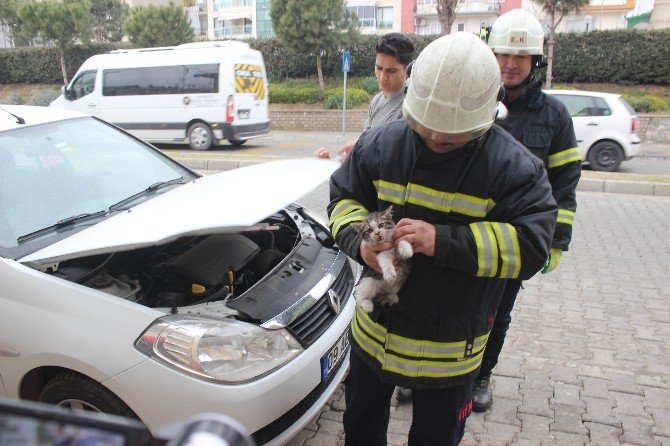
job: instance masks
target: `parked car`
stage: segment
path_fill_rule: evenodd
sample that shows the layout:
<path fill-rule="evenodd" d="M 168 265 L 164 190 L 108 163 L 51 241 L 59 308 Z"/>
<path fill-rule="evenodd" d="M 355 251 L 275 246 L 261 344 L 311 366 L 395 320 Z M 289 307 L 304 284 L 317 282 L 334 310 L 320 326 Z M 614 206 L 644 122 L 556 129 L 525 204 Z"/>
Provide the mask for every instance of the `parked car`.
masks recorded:
<path fill-rule="evenodd" d="M 639 125 L 637 114 L 630 104 L 617 94 L 586 91 L 568 90 L 546 90 L 546 93 L 555 97 L 565 104 L 572 117 L 577 141 L 583 160 L 589 164 L 593 170 L 610 172 L 618 170 L 622 161 L 631 159 L 639 153 L 641 140 L 636 133 Z"/>
<path fill-rule="evenodd" d="M 348 366 L 348 328 L 355 304 L 352 293 L 356 268 L 337 247 L 325 225 L 294 201 L 324 181 L 337 166 L 334 162 L 312 159 L 260 164 L 203 177 L 174 161 L 150 145 L 101 120 L 78 112 L 26 106 L 1 106 L 0 117 L 0 347 L 0 396 L 138 418 L 155 434 L 159 428 L 201 413 L 222 413 L 240 421 L 259 444 L 282 444 L 298 432 L 317 414 L 341 381 Z"/>

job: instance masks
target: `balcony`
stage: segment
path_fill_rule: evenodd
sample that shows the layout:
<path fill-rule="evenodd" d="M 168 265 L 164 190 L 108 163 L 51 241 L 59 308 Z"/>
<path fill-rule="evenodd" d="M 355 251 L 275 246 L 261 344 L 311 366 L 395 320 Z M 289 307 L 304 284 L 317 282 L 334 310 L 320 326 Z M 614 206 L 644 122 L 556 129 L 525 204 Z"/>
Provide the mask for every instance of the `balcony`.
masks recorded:
<path fill-rule="evenodd" d="M 461 15 L 494 13 L 499 11 L 501 1 L 497 0 L 471 1 L 464 0 L 457 10 L 456 13 Z M 437 17 L 437 10 L 435 4 L 425 4 L 423 5 L 417 5 L 416 10 L 415 17 L 423 18 L 432 17 Z"/>
<path fill-rule="evenodd" d="M 214 0 L 213 5 L 213 9 L 216 10 L 235 8 L 244 7 L 248 7 L 252 6 L 252 0 Z"/>
<path fill-rule="evenodd" d="M 225 28 L 218 28 L 214 29 L 214 35 L 216 39 L 244 38 L 252 37 L 252 25 L 245 25 L 241 26 L 236 26 Z"/>

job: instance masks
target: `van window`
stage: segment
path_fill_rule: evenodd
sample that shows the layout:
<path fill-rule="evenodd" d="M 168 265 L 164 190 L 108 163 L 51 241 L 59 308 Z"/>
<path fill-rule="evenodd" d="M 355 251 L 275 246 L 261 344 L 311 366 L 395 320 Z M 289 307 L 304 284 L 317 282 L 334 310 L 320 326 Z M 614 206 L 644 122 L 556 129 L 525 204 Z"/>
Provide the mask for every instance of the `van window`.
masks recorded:
<path fill-rule="evenodd" d="M 83 72 L 73 81 L 70 89 L 73 95 L 73 99 L 78 99 L 83 97 L 89 94 L 94 91 L 95 86 L 96 70 L 92 70 Z"/>
<path fill-rule="evenodd" d="M 218 93 L 219 64 L 204 64 L 202 65 L 187 65 L 113 69 L 105 70 L 103 74 L 103 96 L 109 96 L 179 94 Z"/>

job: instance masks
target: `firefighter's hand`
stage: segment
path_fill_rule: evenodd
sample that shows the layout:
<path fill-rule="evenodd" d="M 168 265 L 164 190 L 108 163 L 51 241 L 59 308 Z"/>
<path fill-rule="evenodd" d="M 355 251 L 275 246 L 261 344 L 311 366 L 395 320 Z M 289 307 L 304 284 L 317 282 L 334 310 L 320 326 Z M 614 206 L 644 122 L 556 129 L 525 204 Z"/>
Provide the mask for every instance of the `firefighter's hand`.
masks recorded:
<path fill-rule="evenodd" d="M 344 146 L 339 149 L 338 148 L 337 154 L 339 158 L 340 156 L 342 160 L 346 158 L 352 150 L 355 145 L 355 143 L 358 141 L 354 140 L 349 140 Z"/>
<path fill-rule="evenodd" d="M 549 256 L 546 263 L 541 271 L 543 274 L 548 273 L 552 271 L 557 268 L 560 262 L 562 255 L 563 251 L 559 248 L 551 248 Z"/>
<path fill-rule="evenodd" d="M 360 254 L 365 264 L 377 272 L 381 274 L 382 272 L 377 260 L 377 252 L 384 251 L 393 248 L 393 244 L 390 242 L 386 242 L 378 244 L 370 244 L 364 240 L 361 244 L 360 249 Z"/>
<path fill-rule="evenodd" d="M 396 246 L 401 240 L 405 240 L 411 244 L 413 249 L 414 253 L 422 253 L 433 258 L 435 254 L 435 243 L 436 231 L 435 226 L 424 221 L 404 218 L 397 223 L 393 238 Z"/>

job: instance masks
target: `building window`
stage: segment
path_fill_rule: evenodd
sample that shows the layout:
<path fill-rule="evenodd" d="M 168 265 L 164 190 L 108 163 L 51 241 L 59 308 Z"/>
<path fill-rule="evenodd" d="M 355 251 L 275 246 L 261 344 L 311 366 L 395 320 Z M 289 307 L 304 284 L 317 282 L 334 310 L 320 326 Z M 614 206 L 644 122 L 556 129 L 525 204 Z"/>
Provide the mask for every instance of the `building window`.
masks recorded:
<path fill-rule="evenodd" d="M 230 8 L 247 7 L 252 5 L 252 0 L 214 0 L 213 4 L 213 8 L 215 11 L 217 10 Z"/>
<path fill-rule="evenodd" d="M 465 31 L 465 23 L 458 23 L 457 26 L 457 31 Z"/>
<path fill-rule="evenodd" d="M 347 10 L 353 13 L 355 13 L 358 18 L 360 26 L 364 28 L 367 27 L 376 27 L 375 18 L 375 5 L 370 5 L 368 6 L 346 6 Z"/>
<path fill-rule="evenodd" d="M 438 21 L 437 23 L 431 23 L 423 25 L 417 26 L 416 34 L 421 35 L 434 35 L 441 34 L 441 25 Z"/>
<path fill-rule="evenodd" d="M 393 28 L 394 24 L 394 12 L 393 7 L 377 7 L 377 22 L 378 28 L 383 29 L 388 29 Z"/>
<path fill-rule="evenodd" d="M 417 5 L 435 5 L 437 0 L 417 0 Z"/>

